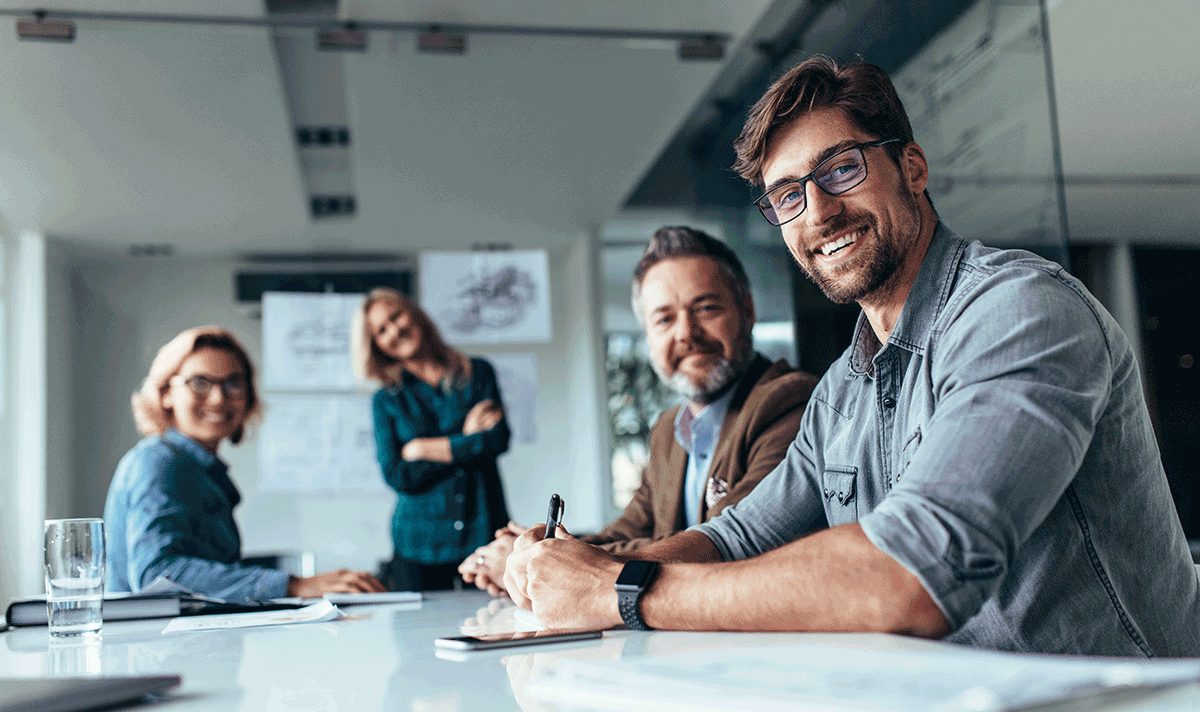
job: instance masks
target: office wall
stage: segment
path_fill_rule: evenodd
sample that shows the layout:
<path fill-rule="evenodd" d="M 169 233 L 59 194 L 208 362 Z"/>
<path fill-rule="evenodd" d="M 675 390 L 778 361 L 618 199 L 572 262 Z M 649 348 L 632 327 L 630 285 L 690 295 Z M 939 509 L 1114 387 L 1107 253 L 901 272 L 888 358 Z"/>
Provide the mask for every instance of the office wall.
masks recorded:
<path fill-rule="evenodd" d="M 49 342 L 64 353 L 50 360 L 65 371 L 50 380 L 48 430 L 54 434 L 47 476 L 50 504 L 56 515 L 100 516 L 113 471 L 122 455 L 139 440 L 129 410 L 129 395 L 138 387 L 158 347 L 185 328 L 213 322 L 228 327 L 244 342 L 255 361 L 261 361 L 261 321 L 240 314 L 232 301 L 233 262 L 219 259 L 141 258 L 102 253 L 56 241 L 50 248 Z M 582 237 L 550 253 L 554 340 L 547 344 L 464 348 L 468 352 L 532 352 L 537 354 L 540 380 L 537 407 L 538 442 L 528 445 L 515 442 L 500 462 L 512 515 L 525 522 L 542 521 L 547 494 L 556 490 L 569 500 L 569 525 L 576 530 L 596 529 L 603 521 L 603 491 L 607 486 L 602 425 L 595 287 L 595 253 L 591 237 Z M 337 567 L 371 568 L 390 553 L 390 519 L 395 497 L 389 490 L 357 495 L 268 493 L 258 491 L 257 436 L 252 432 L 240 446 L 224 445 L 221 453 L 244 497 L 235 513 L 242 532 L 244 552 L 285 549 L 313 550 L 319 570 Z"/>

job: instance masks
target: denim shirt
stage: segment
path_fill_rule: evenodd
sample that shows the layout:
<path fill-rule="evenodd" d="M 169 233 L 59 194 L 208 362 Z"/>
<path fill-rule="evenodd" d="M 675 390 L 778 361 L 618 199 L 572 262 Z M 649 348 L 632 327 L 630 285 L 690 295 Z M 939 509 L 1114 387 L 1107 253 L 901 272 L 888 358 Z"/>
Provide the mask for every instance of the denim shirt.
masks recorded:
<path fill-rule="evenodd" d="M 110 592 L 138 591 L 161 575 L 198 593 L 229 600 L 276 598 L 286 596 L 289 575 L 282 571 L 240 565 L 241 541 L 232 510 L 240 501 L 240 493 L 227 474 L 227 466 L 211 452 L 173 428 L 160 435 L 147 436 L 121 459 L 109 488 L 105 510 L 107 541 L 106 587 Z"/>
<path fill-rule="evenodd" d="M 895 328 L 882 348 L 864 316 L 860 317 L 851 346 L 820 380 L 786 459 L 747 498 L 698 530 L 709 536 L 726 560 L 751 557 L 824 527 L 858 522 L 871 541 L 916 576 L 950 622 L 949 641 L 1011 651 L 1146 657 L 1200 655 L 1200 600 L 1197 577 L 1166 481 L 1132 349 L 1114 320 L 1080 283 L 1058 265 L 1023 251 L 991 249 L 965 241 L 940 224 Z"/>
<path fill-rule="evenodd" d="M 394 554 L 397 558 L 426 565 L 456 563 L 492 539 L 495 530 L 508 524 L 508 516 L 496 458 L 509 449 L 510 431 L 505 417 L 489 430 L 464 436 L 462 430 L 467 413 L 479 402 L 490 399 L 502 405 L 496 374 L 487 360 L 471 359 L 471 379 L 459 389 L 434 388 L 405 372 L 400 386 L 381 389 L 373 397 L 373 415 L 378 457 L 385 482 L 399 494 L 392 522 Z M 448 435 L 453 462 L 407 461 L 400 457 L 404 444 L 415 438 Z"/>

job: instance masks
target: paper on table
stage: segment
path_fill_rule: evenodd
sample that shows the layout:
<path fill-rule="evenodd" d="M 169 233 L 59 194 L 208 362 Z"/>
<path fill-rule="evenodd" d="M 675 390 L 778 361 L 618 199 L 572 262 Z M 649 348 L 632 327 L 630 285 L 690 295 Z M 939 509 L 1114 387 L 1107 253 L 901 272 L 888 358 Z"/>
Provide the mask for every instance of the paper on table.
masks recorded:
<path fill-rule="evenodd" d="M 300 609 L 248 613 L 222 614 L 176 618 L 163 629 L 162 633 L 267 626 L 272 626 L 333 620 L 342 617 L 342 612 L 332 603 L 323 600 Z"/>
<path fill-rule="evenodd" d="M 661 710 L 792 710 L 801 705 L 819 706 L 823 709 L 889 712 L 924 710 L 990 712 L 1019 709 L 1056 701 L 1139 688 L 1157 688 L 1200 680 L 1200 662 L 1194 660 L 1148 661 L 1010 654 L 966 649 L 881 651 L 820 645 L 790 645 L 738 648 L 734 656 L 726 649 L 608 661 L 558 659 L 555 666 L 527 684 L 523 692 L 538 699 L 564 701 L 611 710 L 640 710 L 652 705 Z"/>
<path fill-rule="evenodd" d="M 365 593 L 327 593 L 322 596 L 325 600 L 337 605 L 378 604 L 405 603 L 419 603 L 423 601 L 423 593 L 416 591 L 397 591 L 393 592 Z"/>

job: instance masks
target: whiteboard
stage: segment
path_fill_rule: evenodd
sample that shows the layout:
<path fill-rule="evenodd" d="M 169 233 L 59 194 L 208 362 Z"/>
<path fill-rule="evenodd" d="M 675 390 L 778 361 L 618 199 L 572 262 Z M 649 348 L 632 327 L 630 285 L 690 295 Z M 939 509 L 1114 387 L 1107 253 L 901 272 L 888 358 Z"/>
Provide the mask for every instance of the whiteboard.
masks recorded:
<path fill-rule="evenodd" d="M 316 395 L 268 393 L 264 395 L 264 416 L 259 444 L 259 489 L 266 491 L 314 491 L 353 490 L 374 491 L 385 489 L 376 453 L 370 395 L 353 393 Z"/>
<path fill-rule="evenodd" d="M 353 314 L 362 302 L 362 294 L 306 294 L 269 292 L 263 294 L 263 388 L 269 390 L 352 390 L 356 384 L 351 361 L 350 336 Z"/>
<path fill-rule="evenodd" d="M 534 353 L 509 353 L 507 354 L 488 354 L 483 357 L 494 367 L 506 416 L 513 439 L 522 444 L 533 444 L 537 442 L 536 398 L 538 387 L 537 358 Z"/>
<path fill-rule="evenodd" d="M 420 257 L 420 303 L 450 343 L 500 343 L 547 342 L 551 340 L 550 282 L 547 252 L 542 250 L 492 252 L 423 252 Z"/>

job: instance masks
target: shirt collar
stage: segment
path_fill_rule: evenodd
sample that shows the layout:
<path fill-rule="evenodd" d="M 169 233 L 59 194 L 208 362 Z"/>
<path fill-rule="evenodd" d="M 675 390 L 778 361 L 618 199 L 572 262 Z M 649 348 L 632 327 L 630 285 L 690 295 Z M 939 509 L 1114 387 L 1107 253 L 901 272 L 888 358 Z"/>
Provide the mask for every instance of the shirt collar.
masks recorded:
<path fill-rule="evenodd" d="M 967 244 L 965 240 L 939 221 L 915 280 L 910 290 L 897 322 L 888 339 L 888 343 L 922 355 L 928 335 L 936 318 L 946 304 L 954 282 L 954 278 Z M 860 314 L 855 328 L 850 357 L 850 370 L 853 375 L 871 374 L 873 358 L 882 348 L 864 312 Z"/>
<path fill-rule="evenodd" d="M 719 429 L 723 424 L 725 416 L 742 380 L 746 376 L 744 371 L 734 383 L 730 384 L 725 393 L 718 398 L 701 409 L 698 414 L 693 414 L 687 403 L 681 405 L 675 419 L 675 437 L 677 442 L 691 454 L 693 425 L 697 423 L 709 424 L 709 427 Z"/>
<path fill-rule="evenodd" d="M 228 466 L 219 458 L 196 441 L 174 428 L 170 428 L 162 433 L 163 440 L 196 461 L 221 489 L 225 491 L 229 497 L 232 505 L 236 505 L 240 500 L 240 493 L 228 475 Z"/>

